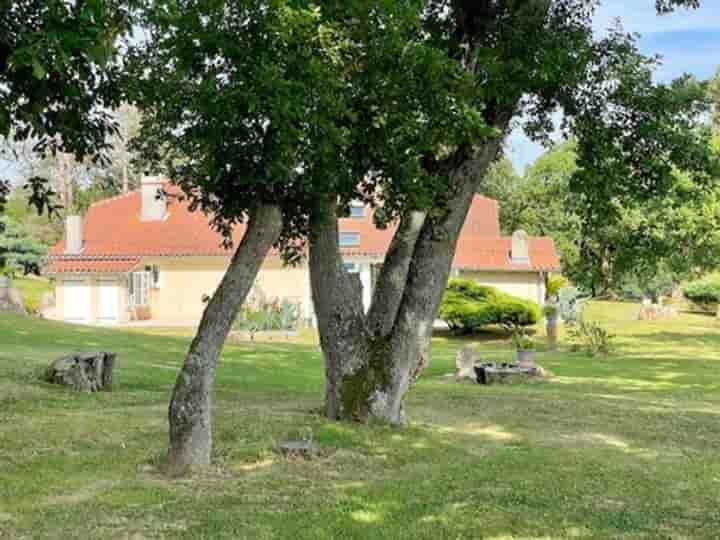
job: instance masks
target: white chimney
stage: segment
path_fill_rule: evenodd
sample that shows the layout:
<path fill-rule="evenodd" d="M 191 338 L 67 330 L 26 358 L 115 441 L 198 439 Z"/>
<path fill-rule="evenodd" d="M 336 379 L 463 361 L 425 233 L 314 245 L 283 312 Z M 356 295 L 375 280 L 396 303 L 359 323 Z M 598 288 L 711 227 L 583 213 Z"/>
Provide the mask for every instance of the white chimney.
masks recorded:
<path fill-rule="evenodd" d="M 514 232 L 512 236 L 511 253 L 511 262 L 515 264 L 530 264 L 529 251 L 529 239 L 527 233 L 523 230 L 519 230 Z"/>
<path fill-rule="evenodd" d="M 159 176 L 147 176 L 142 178 L 141 183 L 141 221 L 157 221 L 162 220 L 166 217 L 167 211 L 167 205 L 166 198 L 161 193 L 164 183 L 163 178 Z"/>
<path fill-rule="evenodd" d="M 81 216 L 77 215 L 71 215 L 66 217 L 65 223 L 66 233 L 66 241 L 65 252 L 68 254 L 78 254 L 82 251 L 83 245 L 83 220 Z"/>

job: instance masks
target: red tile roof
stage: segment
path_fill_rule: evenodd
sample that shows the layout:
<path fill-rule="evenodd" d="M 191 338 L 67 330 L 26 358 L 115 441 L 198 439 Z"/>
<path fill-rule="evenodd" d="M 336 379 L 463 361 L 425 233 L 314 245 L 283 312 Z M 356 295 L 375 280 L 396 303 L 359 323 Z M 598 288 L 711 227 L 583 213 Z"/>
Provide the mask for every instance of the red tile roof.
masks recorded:
<path fill-rule="evenodd" d="M 118 259 L 53 259 L 48 272 L 52 274 L 61 273 L 126 273 L 134 269 L 140 262 L 140 258 Z"/>
<path fill-rule="evenodd" d="M 208 218 L 201 211 L 190 212 L 187 203 L 176 200 L 169 201 L 168 216 L 164 220 L 148 222 L 140 220 L 141 202 L 140 192 L 136 191 L 91 205 L 85 218 L 83 251 L 78 255 L 68 255 L 64 253 L 65 246 L 63 240 L 50 250 L 50 272 L 76 272 L 85 267 L 87 272 L 128 271 L 144 256 L 225 256 L 230 254 L 222 245 L 222 237 L 208 226 Z M 500 235 L 497 201 L 480 196 L 476 196 L 461 234 L 454 263 L 454 268 L 510 270 L 557 270 L 560 266 L 553 241 L 548 238 L 530 238 L 530 265 L 512 264 L 509 257 L 510 239 Z M 382 258 L 387 250 L 395 229 L 393 225 L 381 231 L 373 225 L 372 211 L 368 210 L 363 218 L 342 218 L 339 224 L 341 232 L 359 232 L 360 244 L 356 247 L 343 248 L 344 255 Z M 243 225 L 236 227 L 233 235 L 235 244 L 241 239 L 245 229 Z"/>
<path fill-rule="evenodd" d="M 459 240 L 455 257 L 453 263 L 453 268 L 468 270 L 555 271 L 560 270 L 560 261 L 552 238 L 546 237 L 530 237 L 528 249 L 530 262 L 526 264 L 512 262 L 509 257 L 512 241 L 510 237 L 492 238 L 473 238 L 462 235 Z"/>

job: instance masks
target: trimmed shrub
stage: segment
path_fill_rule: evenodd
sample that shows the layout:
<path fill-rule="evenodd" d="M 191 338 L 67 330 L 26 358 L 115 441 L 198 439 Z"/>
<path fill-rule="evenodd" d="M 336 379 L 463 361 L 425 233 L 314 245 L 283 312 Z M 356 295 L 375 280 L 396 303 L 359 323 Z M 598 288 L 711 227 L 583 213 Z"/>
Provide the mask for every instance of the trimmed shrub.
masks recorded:
<path fill-rule="evenodd" d="M 712 275 L 689 283 L 684 287 L 683 294 L 686 299 L 695 306 L 706 311 L 715 311 L 720 301 L 720 275 Z"/>
<path fill-rule="evenodd" d="M 500 325 L 508 327 L 525 326 L 536 324 L 540 318 L 540 310 L 538 305 L 530 301 L 512 296 L 493 287 L 481 285 L 471 279 L 452 279 L 449 283 L 440 308 L 439 317 L 446 322 L 453 331 L 471 332 L 488 325 Z"/>

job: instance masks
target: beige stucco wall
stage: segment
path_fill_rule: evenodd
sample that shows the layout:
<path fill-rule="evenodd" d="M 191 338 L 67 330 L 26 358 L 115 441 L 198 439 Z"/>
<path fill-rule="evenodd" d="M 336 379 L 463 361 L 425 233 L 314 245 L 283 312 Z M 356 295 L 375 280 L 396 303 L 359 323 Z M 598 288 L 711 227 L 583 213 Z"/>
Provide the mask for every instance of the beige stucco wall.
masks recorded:
<path fill-rule="evenodd" d="M 200 319 L 204 306 L 202 302 L 203 295 L 211 296 L 222 278 L 229 260 L 225 257 L 156 257 L 144 259 L 139 267 L 155 265 L 159 267 L 159 286 L 151 291 L 151 315 L 153 320 L 159 321 L 196 323 Z M 286 298 L 300 304 L 304 320 L 312 315 L 308 270 L 306 266 L 295 268 L 284 268 L 280 259 L 274 257 L 268 259 L 260 270 L 256 284 L 268 298 Z M 474 279 L 483 284 L 494 286 L 510 294 L 543 304 L 545 294 L 544 281 L 540 273 L 532 272 L 474 271 L 470 272 L 453 272 L 461 277 Z M 96 323 L 99 309 L 99 293 L 97 284 L 100 279 L 114 278 L 118 280 L 120 322 L 128 321 L 129 317 L 128 307 L 127 276 L 58 276 L 56 284 L 56 316 L 63 319 L 65 298 L 63 283 L 65 278 L 81 277 L 90 280 L 91 323 Z"/>
<path fill-rule="evenodd" d="M 202 302 L 203 295 L 211 296 L 214 292 L 223 276 L 230 259 L 223 257 L 187 257 L 177 258 L 155 257 L 143 259 L 138 268 L 154 265 L 159 267 L 159 286 L 151 290 L 151 316 L 153 320 L 173 322 L 197 323 L 200 319 L 204 306 Z M 304 318 L 311 312 L 308 271 L 306 267 L 292 268 L 284 268 L 279 258 L 270 258 L 261 269 L 256 283 L 268 299 L 286 298 L 301 305 Z M 64 319 L 65 296 L 64 279 L 83 279 L 89 281 L 91 302 L 90 311 L 90 324 L 98 323 L 99 297 L 98 281 L 106 279 L 116 279 L 118 284 L 120 322 L 127 322 L 130 318 L 128 307 L 128 281 L 125 275 L 68 275 L 57 277 L 55 291 L 56 299 L 55 318 Z"/>
<path fill-rule="evenodd" d="M 486 285 L 493 286 L 507 293 L 536 302 L 540 304 L 544 303 L 545 291 L 545 287 L 544 280 L 540 273 L 534 272 L 482 271 L 460 271 L 458 277 L 475 279 L 480 283 Z"/>
<path fill-rule="evenodd" d="M 153 319 L 158 320 L 195 322 L 200 320 L 204 306 L 202 300 L 204 295 L 211 296 L 219 284 L 226 269 L 229 259 L 224 257 L 200 257 L 166 258 L 145 258 L 140 265 L 157 265 L 159 269 L 159 286 L 151 291 L 151 310 Z M 261 268 L 256 283 L 268 298 L 285 298 L 306 304 L 307 281 L 307 268 L 284 268 L 279 259 L 271 258 Z"/>

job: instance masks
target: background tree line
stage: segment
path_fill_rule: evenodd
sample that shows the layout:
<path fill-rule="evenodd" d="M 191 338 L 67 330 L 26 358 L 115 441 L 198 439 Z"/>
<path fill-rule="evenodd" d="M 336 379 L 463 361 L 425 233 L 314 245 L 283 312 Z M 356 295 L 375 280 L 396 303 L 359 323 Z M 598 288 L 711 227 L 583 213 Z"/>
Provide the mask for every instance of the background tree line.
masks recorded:
<path fill-rule="evenodd" d="M 571 139 L 555 144 L 519 175 L 508 158 L 499 159 L 489 171 L 482 193 L 500 201 L 500 221 L 504 235 L 522 228 L 532 235 L 549 236 L 554 239 L 562 258 L 563 274 L 579 287 L 594 295 L 611 295 L 655 297 L 659 294 L 668 294 L 683 281 L 716 269 L 720 264 L 720 185 L 716 180 L 699 182 L 689 173 L 675 168 L 669 188 L 660 196 L 645 199 L 614 197 L 611 202 L 617 218 L 599 223 L 586 213 L 582 193 L 571 184 L 579 168 L 576 142 Z M 714 114 L 711 128 L 715 131 L 708 150 L 716 155 L 720 152 L 720 70 L 718 76 L 704 85 L 713 101 Z"/>

